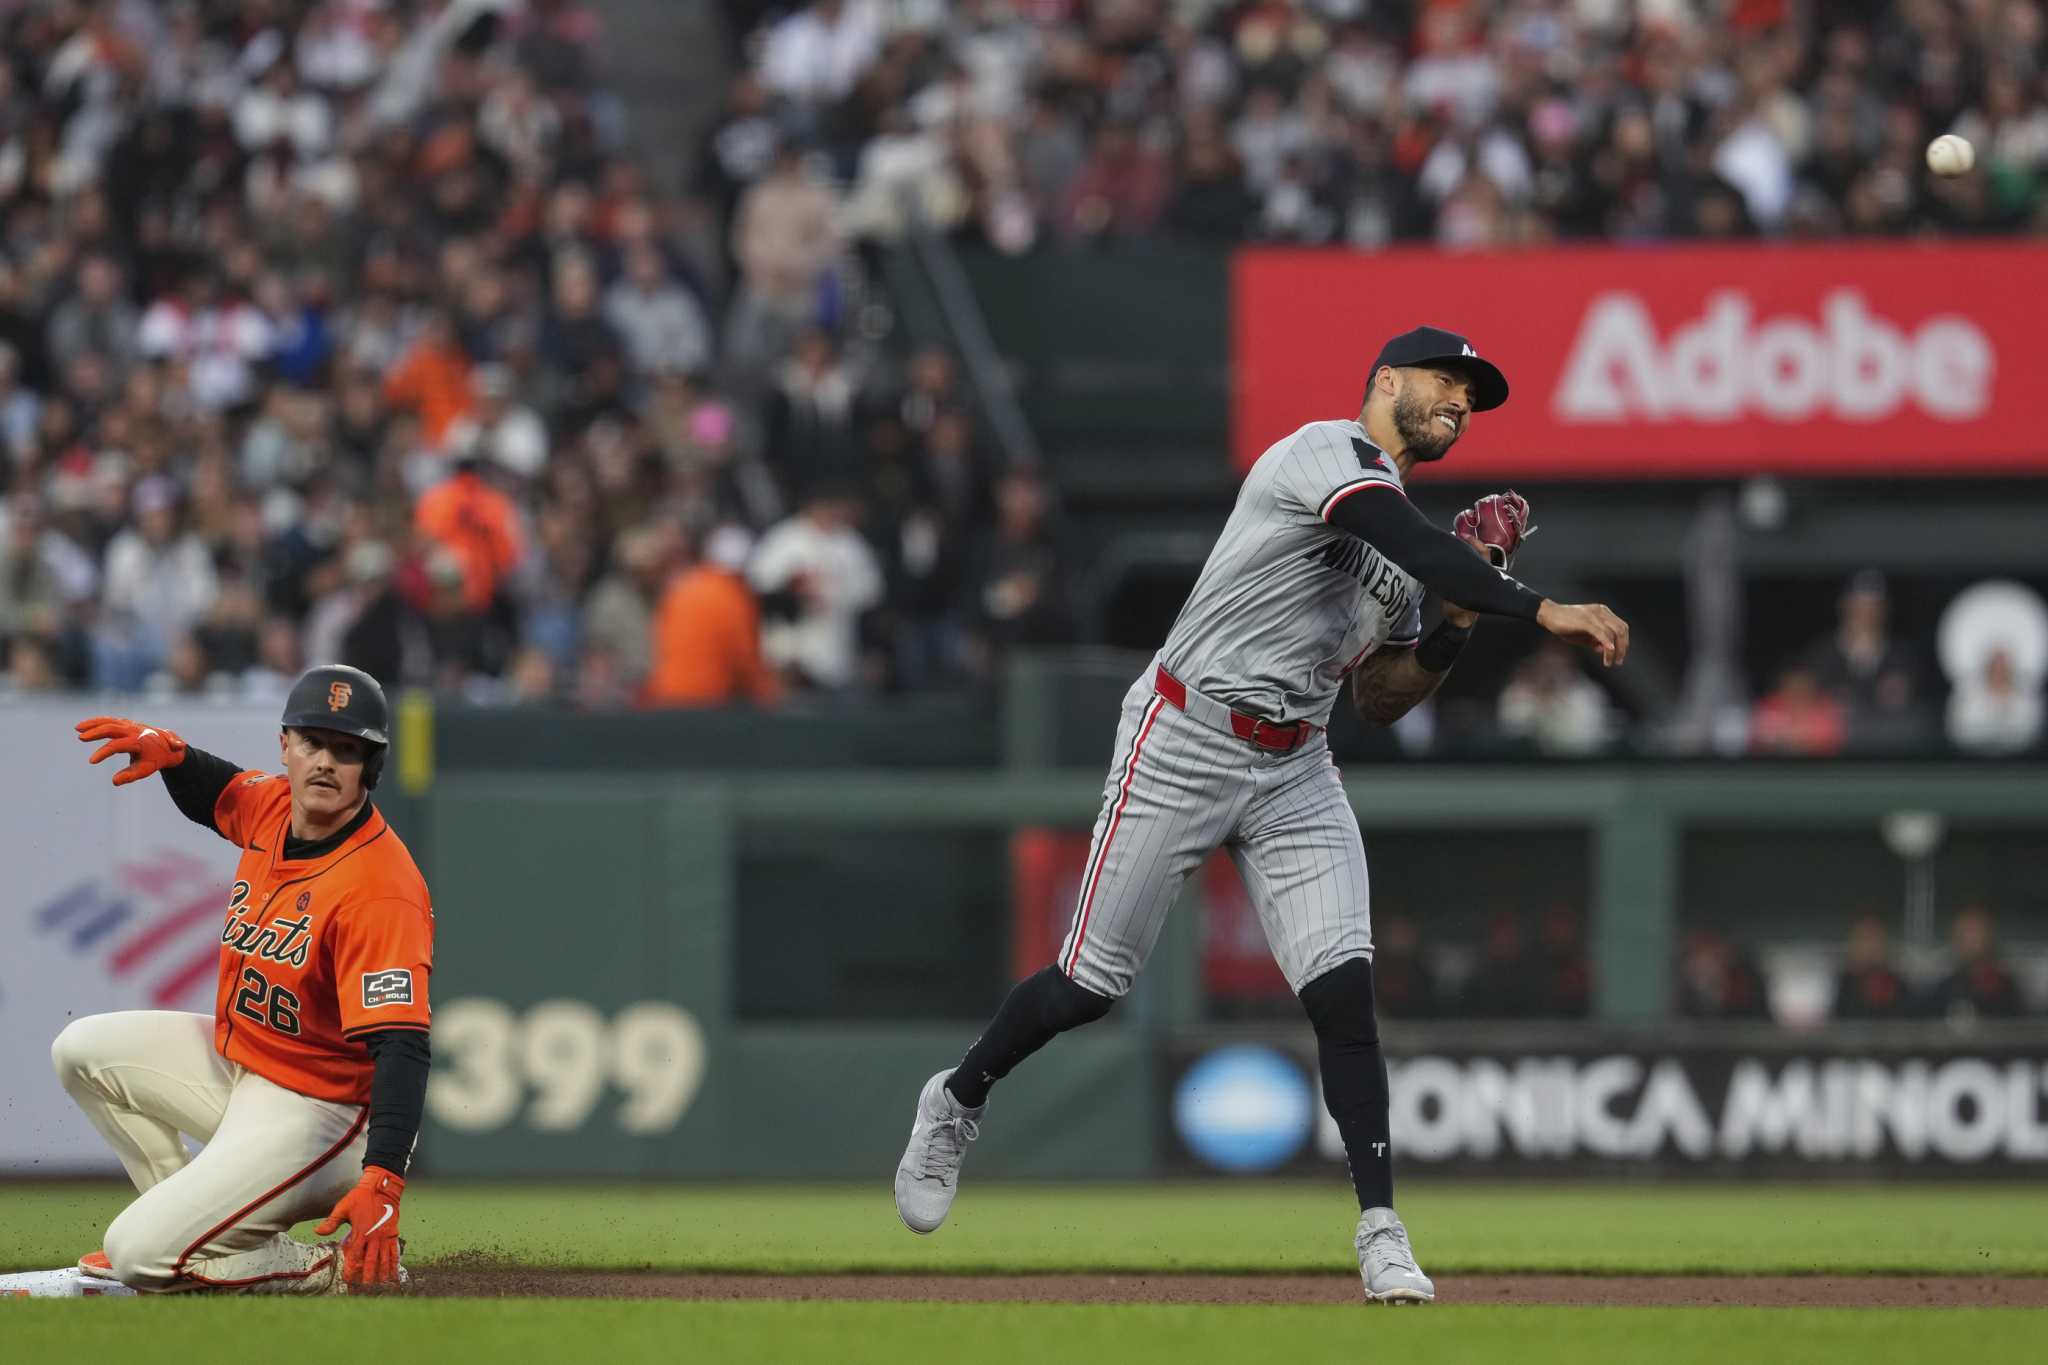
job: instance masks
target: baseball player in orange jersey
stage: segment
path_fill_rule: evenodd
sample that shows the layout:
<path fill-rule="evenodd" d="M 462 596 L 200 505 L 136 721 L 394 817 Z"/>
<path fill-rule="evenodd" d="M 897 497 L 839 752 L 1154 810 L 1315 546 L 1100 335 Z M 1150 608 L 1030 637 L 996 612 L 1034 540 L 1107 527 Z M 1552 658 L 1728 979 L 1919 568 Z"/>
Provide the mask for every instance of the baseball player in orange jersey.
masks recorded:
<path fill-rule="evenodd" d="M 281 721 L 282 774 L 247 770 L 190 746 L 169 731 L 114 717 L 79 724 L 80 739 L 101 743 L 90 761 L 127 754 L 117 787 L 158 773 L 181 812 L 244 849 L 226 905 L 215 1016 L 138 1010 L 85 1017 L 64 1028 L 51 1049 L 59 1079 L 119 1156 L 140 1194 L 106 1229 L 104 1249 L 81 1258 L 80 1269 L 138 1290 L 318 1294 L 399 1281 L 399 1206 L 427 1090 L 433 921 L 427 886 L 407 850 L 369 800 L 387 755 L 388 709 L 379 684 L 359 669 L 314 667 L 294 683 Z M 324 1215 L 317 1236 L 351 1225 L 346 1242 L 308 1245 L 286 1235 L 297 1222 Z M 188 1156 L 181 1133 L 205 1144 Z"/>

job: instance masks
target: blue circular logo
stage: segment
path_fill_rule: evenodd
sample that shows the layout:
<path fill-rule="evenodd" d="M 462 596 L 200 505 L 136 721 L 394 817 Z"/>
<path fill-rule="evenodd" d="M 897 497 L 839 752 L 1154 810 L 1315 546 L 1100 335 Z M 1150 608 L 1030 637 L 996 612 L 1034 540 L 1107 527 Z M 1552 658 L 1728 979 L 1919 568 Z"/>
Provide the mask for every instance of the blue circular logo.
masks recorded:
<path fill-rule="evenodd" d="M 1299 1151 L 1311 1132 L 1313 1100 L 1310 1087 L 1299 1067 L 1271 1048 L 1245 1045 L 1224 1048 L 1207 1054 L 1189 1068 L 1178 1085 L 1174 1101 L 1174 1123 L 1184 1143 L 1202 1160 L 1231 1171 L 1266 1171 L 1285 1163 Z"/>

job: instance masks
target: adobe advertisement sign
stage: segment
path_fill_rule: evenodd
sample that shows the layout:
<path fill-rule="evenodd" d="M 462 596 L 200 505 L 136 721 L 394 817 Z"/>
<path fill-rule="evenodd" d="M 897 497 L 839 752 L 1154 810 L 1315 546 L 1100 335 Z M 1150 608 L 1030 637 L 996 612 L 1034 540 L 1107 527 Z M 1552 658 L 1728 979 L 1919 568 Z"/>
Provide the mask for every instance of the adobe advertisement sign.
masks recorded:
<path fill-rule="evenodd" d="M 1612 1172 L 1623 1168 L 1698 1174 L 1736 1169 L 1796 1176 L 1827 1168 L 1860 1172 L 2016 1174 L 2048 1168 L 2048 1052 L 1985 1045 L 1923 1050 L 1837 1050 L 1827 1046 L 1643 1048 L 1589 1044 L 1542 1049 L 1447 1047 L 1397 1051 L 1390 1057 L 1391 1133 L 1401 1169 L 1523 1174 Z M 1215 1172 L 1316 1171 L 1343 1166 L 1342 1143 L 1320 1097 L 1313 1048 L 1305 1043 L 1178 1043 L 1164 1072 L 1168 1080 L 1166 1153 L 1174 1167 Z"/>
<path fill-rule="evenodd" d="M 1371 255 L 1282 249 L 1240 251 L 1233 261 L 1233 455 L 1240 469 L 1303 422 L 1357 413 L 1371 360 L 1386 337 L 1424 322 L 1461 331 L 1508 376 L 1513 393 L 1507 406 L 1478 420 L 1450 457 L 1459 478 L 1621 478 L 2048 473 L 2037 372 L 2048 341 L 2048 245 L 1929 244 L 1557 249 L 1480 256 L 1408 249 Z"/>

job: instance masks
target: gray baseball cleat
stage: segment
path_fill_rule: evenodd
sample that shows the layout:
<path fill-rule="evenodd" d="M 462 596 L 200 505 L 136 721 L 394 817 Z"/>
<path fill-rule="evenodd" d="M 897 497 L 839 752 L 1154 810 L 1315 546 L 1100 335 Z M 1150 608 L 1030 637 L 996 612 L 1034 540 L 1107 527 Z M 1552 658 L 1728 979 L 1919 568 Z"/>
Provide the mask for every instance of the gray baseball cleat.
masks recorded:
<path fill-rule="evenodd" d="M 1355 1240 L 1366 1297 L 1370 1302 L 1396 1305 L 1430 1303 L 1436 1297 L 1433 1282 L 1419 1270 L 1403 1223 L 1390 1207 L 1367 1209 L 1360 1217 Z"/>
<path fill-rule="evenodd" d="M 909 1143 L 896 1171 L 894 1187 L 898 1215 L 909 1229 L 921 1235 L 933 1232 L 944 1222 L 957 1191 L 958 1178 L 967 1143 L 979 1137 L 979 1121 L 986 1111 L 986 1104 L 970 1109 L 960 1104 L 943 1084 L 952 1073 L 950 1069 L 930 1077 L 920 1094 Z"/>

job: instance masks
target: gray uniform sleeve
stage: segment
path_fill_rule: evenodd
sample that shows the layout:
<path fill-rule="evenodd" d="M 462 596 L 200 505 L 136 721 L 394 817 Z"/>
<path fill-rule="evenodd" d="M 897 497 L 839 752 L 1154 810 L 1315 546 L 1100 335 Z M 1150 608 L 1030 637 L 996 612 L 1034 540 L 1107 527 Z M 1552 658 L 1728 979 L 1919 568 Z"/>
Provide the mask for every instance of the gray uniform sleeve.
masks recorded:
<path fill-rule="evenodd" d="M 1379 484 L 1398 492 L 1401 487 L 1388 459 L 1368 442 L 1325 426 L 1313 426 L 1303 430 L 1281 455 L 1275 474 L 1275 487 L 1281 503 L 1314 520 L 1327 520 L 1328 509 L 1353 492 Z"/>

